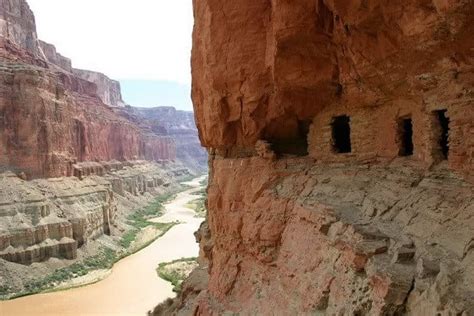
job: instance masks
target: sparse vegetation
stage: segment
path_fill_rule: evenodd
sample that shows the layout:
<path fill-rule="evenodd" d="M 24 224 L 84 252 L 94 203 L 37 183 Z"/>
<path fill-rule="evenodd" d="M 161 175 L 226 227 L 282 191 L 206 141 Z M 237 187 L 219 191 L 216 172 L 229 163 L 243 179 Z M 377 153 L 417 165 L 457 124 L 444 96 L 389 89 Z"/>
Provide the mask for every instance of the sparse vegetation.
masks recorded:
<path fill-rule="evenodd" d="M 206 187 L 208 186 L 208 179 L 207 177 L 205 178 L 199 182 L 200 185 Z"/>
<path fill-rule="evenodd" d="M 7 294 L 11 293 L 12 289 L 11 290 L 10 286 L 6 285 L 1 285 L 0 288 L 0 298 L 7 295 Z"/>
<path fill-rule="evenodd" d="M 161 216 L 163 213 L 164 207 L 163 205 L 168 201 L 172 199 L 177 195 L 174 194 L 167 194 L 158 197 L 151 203 L 146 207 L 132 214 L 128 218 L 128 224 L 133 228 L 125 233 L 122 237 L 120 244 L 122 247 L 127 248 L 135 241 L 136 237 L 140 230 L 144 228 L 152 225 L 161 230 L 165 232 L 169 230 L 173 225 L 160 223 L 155 223 L 148 221 L 151 218 L 155 218 Z"/>
<path fill-rule="evenodd" d="M 200 197 L 186 204 L 186 208 L 187 207 L 194 210 L 196 214 L 196 217 L 202 217 L 202 218 L 206 217 L 206 212 L 207 212 L 205 203 L 207 199 L 207 192 L 205 187 L 197 191 L 192 194 Z M 200 181 L 200 185 L 206 186 L 207 188 L 207 179 L 203 179 L 205 180 Z"/>
<path fill-rule="evenodd" d="M 184 258 L 172 261 L 173 262 L 160 263 L 157 269 L 158 276 L 169 282 L 173 285 L 173 291 L 177 293 L 181 292 L 181 286 L 183 281 L 187 278 L 189 274 L 197 265 L 197 258 L 193 257 L 194 258 Z"/>
<path fill-rule="evenodd" d="M 109 248 L 103 248 L 97 255 L 90 257 L 66 267 L 58 269 L 53 273 L 43 278 L 34 281 L 25 285 L 25 289 L 21 292 L 15 295 L 14 297 L 19 297 L 38 293 L 44 291 L 50 290 L 67 280 L 85 275 L 91 271 L 103 269 L 108 269 L 112 267 L 114 263 L 120 259 L 119 255 L 113 250 Z M 3 297 L 11 293 L 8 292 L 0 292 Z"/>
<path fill-rule="evenodd" d="M 200 198 L 199 198 L 190 202 L 185 205 L 187 207 L 194 210 L 196 214 L 196 218 L 197 217 L 203 218 L 206 217 L 206 209 L 205 204 L 206 198 L 204 197 Z"/>
<path fill-rule="evenodd" d="M 109 269 L 119 260 L 140 250 L 147 246 L 156 239 L 151 240 L 150 242 L 132 250 L 129 248 L 136 238 L 140 230 L 152 225 L 161 231 L 157 238 L 163 235 L 178 222 L 168 223 L 154 223 L 147 220 L 158 217 L 162 215 L 164 210 L 164 204 L 175 197 L 175 194 L 166 194 L 158 197 L 151 203 L 144 208 L 139 210 L 128 217 L 128 223 L 132 228 L 121 237 L 120 244 L 124 249 L 123 251 L 116 251 L 110 248 L 103 247 L 97 255 L 79 261 L 67 267 L 58 269 L 45 277 L 33 281 L 25 285 L 24 289 L 20 291 L 9 286 L 5 285 L 0 286 L 0 299 L 4 299 L 24 296 L 52 290 L 60 284 L 68 280 L 86 275 L 92 271 L 104 269 Z"/>

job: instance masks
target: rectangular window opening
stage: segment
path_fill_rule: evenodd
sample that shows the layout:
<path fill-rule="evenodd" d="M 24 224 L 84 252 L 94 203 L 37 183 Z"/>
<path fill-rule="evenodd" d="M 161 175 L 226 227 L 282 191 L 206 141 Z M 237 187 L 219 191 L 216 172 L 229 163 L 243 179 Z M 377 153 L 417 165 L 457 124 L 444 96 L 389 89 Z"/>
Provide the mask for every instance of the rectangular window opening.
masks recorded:
<path fill-rule="evenodd" d="M 346 115 L 334 117 L 331 125 L 332 129 L 333 144 L 333 148 L 334 152 L 339 153 L 349 153 L 352 151 L 351 136 L 350 117 Z"/>
<path fill-rule="evenodd" d="M 438 146 L 440 155 L 443 160 L 447 160 L 449 155 L 449 133 L 450 127 L 449 129 L 450 120 L 447 114 L 447 110 L 440 110 L 434 112 L 436 116 L 438 125 Z"/>
<path fill-rule="evenodd" d="M 413 136 L 413 126 L 412 119 L 410 118 L 404 118 L 400 120 L 399 125 L 400 148 L 399 153 L 400 156 L 412 156 L 414 151 Z"/>

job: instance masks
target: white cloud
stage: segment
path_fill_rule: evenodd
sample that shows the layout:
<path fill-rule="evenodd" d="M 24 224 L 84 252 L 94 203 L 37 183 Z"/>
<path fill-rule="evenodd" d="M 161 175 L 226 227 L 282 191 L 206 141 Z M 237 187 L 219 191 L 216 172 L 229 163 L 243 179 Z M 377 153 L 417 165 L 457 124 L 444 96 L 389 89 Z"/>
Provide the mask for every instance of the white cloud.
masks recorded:
<path fill-rule="evenodd" d="M 136 79 L 176 81 L 182 83 L 190 84 L 190 58 L 193 17 L 191 0 L 27 0 L 35 14 L 39 38 L 55 45 L 60 53 L 72 59 L 74 67 L 100 71 L 116 79 Z"/>

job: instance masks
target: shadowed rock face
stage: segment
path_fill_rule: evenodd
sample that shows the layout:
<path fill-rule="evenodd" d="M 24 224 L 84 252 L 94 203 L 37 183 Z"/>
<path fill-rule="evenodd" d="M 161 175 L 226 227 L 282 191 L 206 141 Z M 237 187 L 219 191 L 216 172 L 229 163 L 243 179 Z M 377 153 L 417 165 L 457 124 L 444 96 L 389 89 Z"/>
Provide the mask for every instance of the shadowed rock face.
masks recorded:
<path fill-rule="evenodd" d="M 329 0 L 309 1 L 250 0 L 228 1 L 204 0 L 194 2 L 195 24 L 193 40 L 193 99 L 201 140 L 211 153 L 208 199 L 208 221 L 199 234 L 202 268 L 208 270 L 208 284 L 197 284 L 196 279 L 205 280 L 200 269 L 183 286 L 183 293 L 171 307 L 177 314 L 220 315 L 226 313 L 303 315 L 425 315 L 474 314 L 473 239 L 474 223 L 471 215 L 474 208 L 473 167 L 474 114 L 472 96 L 474 53 L 474 3 L 470 1 L 436 1 L 414 0 L 402 2 Z M 163 306 L 156 311 L 166 314 L 172 311 Z"/>

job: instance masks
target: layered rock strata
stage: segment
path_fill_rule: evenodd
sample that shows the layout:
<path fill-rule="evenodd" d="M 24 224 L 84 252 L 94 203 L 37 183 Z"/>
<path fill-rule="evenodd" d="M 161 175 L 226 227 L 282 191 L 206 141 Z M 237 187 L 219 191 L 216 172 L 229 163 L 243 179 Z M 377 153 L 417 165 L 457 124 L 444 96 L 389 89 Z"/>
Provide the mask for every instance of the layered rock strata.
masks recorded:
<path fill-rule="evenodd" d="M 117 110 L 123 115 L 126 116 L 144 128 L 148 128 L 154 133 L 160 135 L 166 135 L 171 137 L 175 140 L 176 146 L 176 159 L 185 165 L 199 174 L 207 170 L 207 163 L 208 157 L 206 149 L 200 144 L 196 125 L 193 112 L 182 111 L 172 107 L 139 108 L 135 107 L 125 107 L 127 108 Z"/>
<path fill-rule="evenodd" d="M 40 53 L 37 36 L 35 18 L 26 1 L 22 0 L 4 0 L 0 2 L 0 37 L 10 40 L 13 44 L 26 51 L 32 52 L 33 55 L 39 55 Z"/>
<path fill-rule="evenodd" d="M 230 1 L 194 1 L 195 24 L 193 50 L 193 98 L 201 141 L 211 152 L 208 197 L 208 221 L 199 234 L 202 267 L 183 286 L 183 293 L 172 306 L 178 314 L 209 315 L 233 314 L 290 315 L 474 315 L 473 230 L 472 213 L 474 205 L 473 170 L 474 117 L 472 87 L 474 80 L 474 23 L 474 4 L 470 1 L 409 1 L 402 3 L 374 1 Z M 208 277 L 202 277 L 202 269 L 207 269 Z"/>
<path fill-rule="evenodd" d="M 122 99 L 120 83 L 117 81 L 111 79 L 104 74 L 92 71 L 75 69 L 74 68 L 73 73 L 79 77 L 88 81 L 95 83 L 97 87 L 97 91 L 98 95 L 103 103 L 110 106 L 115 107 L 124 107 L 126 104 Z"/>
<path fill-rule="evenodd" d="M 33 15 L 25 1 L 11 1 L 1 0 L 0 5 L 1 29 L 0 40 L 0 168 L 24 174 L 29 178 L 69 176 L 74 174 L 74 166 L 77 162 L 118 160 L 122 161 L 144 159 L 151 161 L 174 160 L 176 156 L 176 145 L 171 137 L 158 135 L 143 129 L 133 122 L 113 111 L 110 106 L 123 106 L 118 83 L 101 74 L 73 69 L 70 60 L 58 54 L 53 46 L 37 39 Z"/>
<path fill-rule="evenodd" d="M 123 164 L 118 162 L 104 163 L 89 163 L 76 165 L 74 169 L 81 172 L 82 180 L 74 177 L 26 181 L 11 173 L 0 174 L 0 259 L 23 264 L 29 264 L 46 260 L 52 257 L 71 259 L 76 258 L 77 248 L 101 236 L 117 233 L 117 197 L 140 196 L 147 194 L 155 195 L 170 186 L 172 181 L 189 175 L 188 171 L 178 166 L 170 167 L 143 161 Z"/>
<path fill-rule="evenodd" d="M 474 205 L 473 186 L 443 168 L 437 168 L 430 172 L 402 160 L 397 160 L 389 165 L 331 164 L 315 164 L 305 158 L 279 160 L 273 163 L 261 158 L 214 159 L 212 167 L 213 175 L 208 192 L 209 228 L 201 231 L 202 264 L 209 270 L 209 285 L 196 298 L 194 307 L 198 314 L 220 314 L 225 312 L 298 314 L 392 315 L 402 313 L 420 315 L 472 313 L 473 264 L 472 237 L 473 225 L 470 214 Z M 188 301 L 183 306 L 192 306 Z"/>
<path fill-rule="evenodd" d="M 73 72 L 72 63 L 71 59 L 68 58 L 63 56 L 59 53 L 57 51 L 55 46 L 53 45 L 40 40 L 39 42 L 40 48 L 46 59 L 51 65 L 59 67 L 59 69 L 70 73 Z"/>
<path fill-rule="evenodd" d="M 24 0 L 0 0 L 0 260 L 24 264 L 44 261 L 52 257 L 74 259 L 83 245 L 105 235 L 118 236 L 127 229 L 126 218 L 133 211 L 149 202 L 155 196 L 175 187 L 174 181 L 190 174 L 186 168 L 173 162 L 176 158 L 176 145 L 173 137 L 157 134 L 111 109 L 123 106 L 119 83 L 99 73 L 74 69 L 70 59 L 59 54 L 53 45 L 38 40 L 33 14 Z M 126 200 L 131 198 L 135 201 L 127 204 Z"/>

